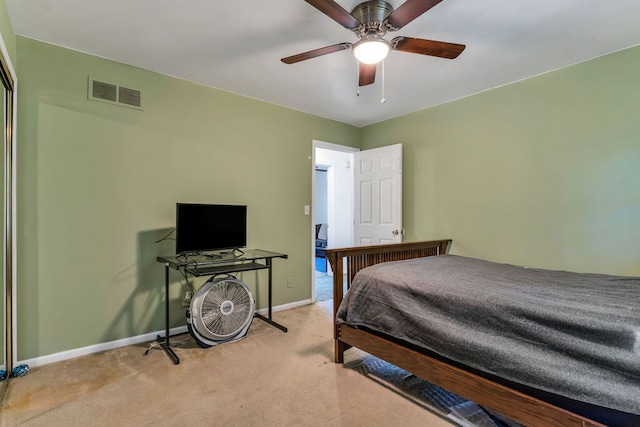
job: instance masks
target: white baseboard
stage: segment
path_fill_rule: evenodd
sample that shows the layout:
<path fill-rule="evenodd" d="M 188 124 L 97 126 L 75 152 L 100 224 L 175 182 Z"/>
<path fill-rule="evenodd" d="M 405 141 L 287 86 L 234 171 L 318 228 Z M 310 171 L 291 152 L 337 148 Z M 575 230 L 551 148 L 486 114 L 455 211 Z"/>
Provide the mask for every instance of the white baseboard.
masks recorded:
<path fill-rule="evenodd" d="M 113 349 L 155 340 L 158 335 L 164 336 L 165 330 L 163 330 L 117 340 L 74 349 L 21 361 L 17 364 L 26 364 L 30 367 L 40 366 L 91 354 Z M 170 329 L 170 335 L 182 334 L 188 331 L 186 325 Z"/>
<path fill-rule="evenodd" d="M 25 364 L 31 367 L 35 367 L 57 362 L 104 351 L 155 340 L 158 335 L 164 336 L 165 330 L 163 330 L 117 340 L 74 349 L 52 354 L 19 361 L 17 364 Z M 310 299 L 277 306 L 272 308 L 272 312 L 277 312 L 313 303 Z M 170 329 L 170 336 L 189 332 L 186 325 Z M 259 314 L 268 315 L 268 308 L 258 310 Z"/>
<path fill-rule="evenodd" d="M 286 304 L 275 307 L 272 308 L 272 312 L 276 312 L 290 309 L 310 304 L 312 303 L 312 299 L 306 299 L 308 300 L 304 300 Z M 257 312 L 265 316 L 268 312 L 268 308 L 264 308 L 262 309 L 257 310 Z"/>

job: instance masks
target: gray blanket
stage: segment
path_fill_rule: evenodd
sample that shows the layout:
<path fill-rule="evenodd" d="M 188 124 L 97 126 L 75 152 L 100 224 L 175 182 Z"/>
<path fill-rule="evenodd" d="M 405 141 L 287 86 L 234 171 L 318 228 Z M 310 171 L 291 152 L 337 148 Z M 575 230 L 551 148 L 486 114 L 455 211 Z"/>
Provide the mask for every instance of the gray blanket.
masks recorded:
<path fill-rule="evenodd" d="M 373 265 L 358 273 L 338 310 L 337 322 L 381 332 L 480 370 L 522 384 L 585 402 L 640 415 L 640 278 L 533 269 L 450 255 L 444 255 Z"/>

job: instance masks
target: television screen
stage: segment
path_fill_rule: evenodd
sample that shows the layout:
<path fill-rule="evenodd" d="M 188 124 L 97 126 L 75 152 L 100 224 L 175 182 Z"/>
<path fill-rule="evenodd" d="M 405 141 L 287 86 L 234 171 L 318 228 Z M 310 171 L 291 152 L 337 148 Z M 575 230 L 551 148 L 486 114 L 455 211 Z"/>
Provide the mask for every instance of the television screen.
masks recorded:
<path fill-rule="evenodd" d="M 246 246 L 246 234 L 247 206 L 243 205 L 224 205 L 202 204 L 176 203 L 176 252 L 180 253 L 210 251 L 226 249 L 238 249 Z"/>

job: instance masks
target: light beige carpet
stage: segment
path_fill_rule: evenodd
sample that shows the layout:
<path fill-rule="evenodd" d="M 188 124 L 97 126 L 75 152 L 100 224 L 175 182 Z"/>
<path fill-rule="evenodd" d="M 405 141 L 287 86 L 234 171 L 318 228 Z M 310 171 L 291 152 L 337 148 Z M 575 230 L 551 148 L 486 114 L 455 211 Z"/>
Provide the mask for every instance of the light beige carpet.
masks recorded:
<path fill-rule="evenodd" d="M 148 345 L 131 346 L 31 369 L 26 376 L 9 380 L 8 388 L 0 405 L 0 426 L 145 426 L 149 425 L 176 426 L 450 426 L 450 422 L 428 409 L 351 369 L 333 363 L 333 347 L 331 317 L 332 304 L 330 300 L 273 314 L 274 319 L 290 329 L 287 334 L 255 318 L 246 338 L 240 341 L 206 349 L 199 348 L 187 334 L 172 339 L 175 351 L 181 359 L 180 365 L 173 365 L 164 352 L 157 348 L 142 356 Z M 348 361 L 352 363 L 366 356 L 355 349 L 347 352 Z"/>

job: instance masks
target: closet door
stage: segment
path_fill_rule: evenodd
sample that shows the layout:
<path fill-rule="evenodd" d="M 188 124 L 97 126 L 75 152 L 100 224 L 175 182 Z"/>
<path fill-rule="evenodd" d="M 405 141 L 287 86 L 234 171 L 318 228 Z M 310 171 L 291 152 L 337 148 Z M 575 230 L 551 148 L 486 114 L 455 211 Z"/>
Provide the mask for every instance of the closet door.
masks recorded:
<path fill-rule="evenodd" d="M 6 278 L 6 230 L 3 225 L 3 241 L 0 247 L 0 254 L 2 277 L 2 282 L 0 287 L 2 290 L 2 304 L 0 308 L 0 328 L 2 332 L 2 339 L 0 342 L 0 370 L 7 370 L 6 361 L 7 348 L 6 341 L 7 335 L 6 308 L 7 296 L 6 287 L 7 283 Z M 4 148 L 0 152 L 0 159 L 2 182 L 3 193 L 6 193 L 6 186 L 7 182 L 6 177 L 6 162 L 7 156 Z M 2 130 L 6 129 L 6 91 L 3 85 L 2 92 L 0 111 L 2 118 Z M 2 212 L 3 224 L 7 209 L 6 197 L 2 197 L 0 203 L 0 212 Z M 6 132 L 2 132 L 2 146 L 6 147 Z"/>
<path fill-rule="evenodd" d="M 14 197 L 13 174 L 13 122 L 14 90 L 15 82 L 4 44 L 0 37 L 0 73 L 1 105 L 0 109 L 2 128 L 1 137 L 2 149 L 0 149 L 0 174 L 2 181 L 3 196 L 1 197 L 0 208 L 2 215 L 2 244 L 0 244 L 0 261 L 1 277 L 0 289 L 2 289 L 2 304 L 0 304 L 0 330 L 2 339 L 0 339 L 0 364 L 3 370 L 10 372 L 13 366 L 13 316 L 12 312 L 13 302 L 13 268 L 14 264 L 13 243 L 13 205 Z M 7 381 L 1 381 L 0 386 L 0 397 L 6 386 Z"/>

